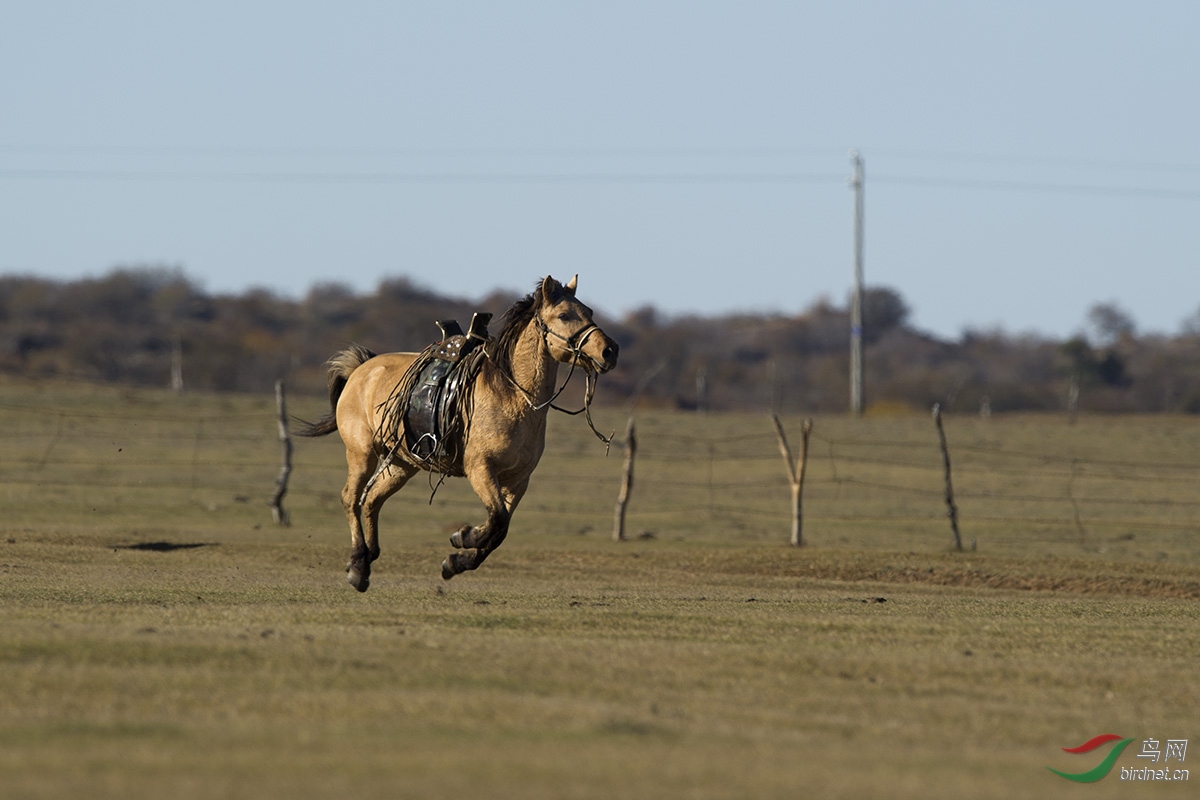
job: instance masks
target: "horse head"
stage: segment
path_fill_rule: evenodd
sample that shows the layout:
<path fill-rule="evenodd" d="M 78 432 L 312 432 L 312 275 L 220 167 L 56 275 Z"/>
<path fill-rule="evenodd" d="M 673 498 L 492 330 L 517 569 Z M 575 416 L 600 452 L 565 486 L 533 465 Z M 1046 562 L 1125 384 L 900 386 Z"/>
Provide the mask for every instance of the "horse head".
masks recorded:
<path fill-rule="evenodd" d="M 589 371 L 604 373 L 616 367 L 619 347 L 593 320 L 593 310 L 578 300 L 576 294 L 578 275 L 563 285 L 548 275 L 543 281 L 540 290 L 540 305 L 534 318 L 551 354 L 557 361 L 569 364 L 578 363 Z"/>

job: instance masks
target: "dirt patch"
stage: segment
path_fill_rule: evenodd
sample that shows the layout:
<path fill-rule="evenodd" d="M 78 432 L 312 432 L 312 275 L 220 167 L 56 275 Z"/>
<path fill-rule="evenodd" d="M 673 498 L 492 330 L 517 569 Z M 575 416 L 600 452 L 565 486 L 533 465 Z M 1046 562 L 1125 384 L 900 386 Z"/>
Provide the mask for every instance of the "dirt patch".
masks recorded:
<path fill-rule="evenodd" d="M 175 543 L 163 541 L 157 541 L 153 542 L 145 542 L 122 546 L 120 549 L 139 551 L 160 552 L 171 552 L 179 550 L 193 549 L 207 547 L 212 545 L 208 543 Z"/>

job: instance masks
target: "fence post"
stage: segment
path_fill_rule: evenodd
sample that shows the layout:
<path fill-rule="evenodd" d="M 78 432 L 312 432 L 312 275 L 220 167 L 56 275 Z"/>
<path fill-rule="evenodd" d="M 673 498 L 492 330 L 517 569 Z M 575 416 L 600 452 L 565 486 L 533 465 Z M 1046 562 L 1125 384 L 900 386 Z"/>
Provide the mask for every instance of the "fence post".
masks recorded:
<path fill-rule="evenodd" d="M 771 415 L 776 431 L 781 453 L 785 461 L 791 490 L 792 510 L 791 545 L 797 547 L 803 546 L 802 525 L 802 492 L 807 460 L 808 445 L 812 427 L 812 420 L 806 418 L 802 425 L 802 441 L 798 466 L 794 461 L 791 450 L 778 415 Z"/>
<path fill-rule="evenodd" d="M 615 514 L 613 536 L 613 541 L 622 541 L 625 537 L 625 513 L 633 483 L 634 463 L 637 447 L 637 443 L 634 419 L 630 417 L 627 427 L 624 440 L 625 448 L 625 456 L 623 468 L 623 477 L 615 507 Z"/>
<path fill-rule="evenodd" d="M 963 549 L 957 519 L 957 510 L 954 497 L 951 479 L 951 465 L 947 442 L 943 427 L 940 403 L 934 403 L 933 408 L 933 416 L 939 436 L 945 476 L 945 500 L 953 533 L 955 549 L 961 552 Z"/>
<path fill-rule="evenodd" d="M 283 507 L 282 502 L 287 490 L 287 486 L 292 466 L 292 444 L 288 428 L 284 383 L 281 378 L 275 382 L 275 392 L 278 421 L 278 432 L 283 452 L 283 460 L 276 487 L 271 503 L 272 515 L 276 524 L 286 526 L 290 525 L 289 515 Z"/>
<path fill-rule="evenodd" d="M 1070 478 L 1067 485 L 1067 495 L 1073 510 L 1073 517 L 1076 529 L 1081 544 L 1086 542 L 1087 538 L 1087 534 L 1082 522 L 1079 504 L 1074 493 L 1074 488 L 1079 460 L 1076 458 L 1072 458 L 1071 463 L 1071 471 Z"/>

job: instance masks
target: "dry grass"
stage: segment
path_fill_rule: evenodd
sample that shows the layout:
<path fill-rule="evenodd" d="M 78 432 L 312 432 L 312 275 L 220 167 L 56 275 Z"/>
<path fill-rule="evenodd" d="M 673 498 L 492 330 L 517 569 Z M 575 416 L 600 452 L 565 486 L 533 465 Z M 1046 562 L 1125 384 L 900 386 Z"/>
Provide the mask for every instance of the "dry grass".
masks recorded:
<path fill-rule="evenodd" d="M 462 486 L 446 486 L 429 507 L 421 490 L 394 500 L 385 513 L 385 552 L 366 596 L 341 582 L 345 534 L 333 498 L 340 482 L 336 441 L 300 446 L 292 494 L 293 528 L 274 528 L 262 503 L 275 481 L 269 401 L 244 398 L 202 398 L 8 385 L 0 395 L 10 433 L 1 462 L 4 516 L 0 540 L 0 777 L 6 798 L 441 796 L 536 798 L 919 797 L 1126 797 L 1140 793 L 1114 776 L 1080 790 L 1044 769 L 1085 770 L 1099 760 L 1060 752 L 1102 732 L 1163 739 L 1193 737 L 1200 692 L 1192 678 L 1200 650 L 1200 571 L 1185 539 L 1169 559 L 1033 538 L 1023 554 L 988 552 L 948 554 L 943 519 L 900 535 L 886 523 L 837 523 L 831 508 L 813 512 L 812 548 L 788 548 L 784 507 L 738 527 L 700 489 L 685 512 L 647 508 L 634 524 L 656 528 L 656 538 L 612 544 L 607 535 L 619 459 L 600 460 L 577 421 L 555 422 L 557 439 L 506 544 L 482 569 L 444 585 L 438 577 L 447 527 L 479 514 Z M 41 404 L 95 415 L 64 420 L 84 427 L 55 437 L 61 417 L 11 410 Z M 869 438 L 918 434 L 917 420 L 872 420 Z M 656 428 L 696 434 L 696 419 L 665 416 L 643 425 L 647 442 Z M 1154 434 L 1153 421 L 1125 420 L 1135 441 Z M 1186 784 L 1149 786 L 1155 797 L 1189 796 Z M 765 461 L 755 469 L 782 479 L 782 465 Z M 1035 439 L 1038 419 L 1010 422 Z M 729 431 L 754 420 L 716 420 Z M 1140 767 L 1132 746 L 1119 763 Z"/>

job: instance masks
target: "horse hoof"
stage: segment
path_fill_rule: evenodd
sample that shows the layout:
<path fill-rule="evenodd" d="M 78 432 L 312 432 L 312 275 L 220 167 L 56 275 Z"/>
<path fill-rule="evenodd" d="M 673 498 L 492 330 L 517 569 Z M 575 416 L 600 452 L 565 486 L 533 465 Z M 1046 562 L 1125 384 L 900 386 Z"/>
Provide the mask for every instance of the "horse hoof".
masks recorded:
<path fill-rule="evenodd" d="M 457 574 L 451 566 L 449 557 L 443 561 L 441 569 L 442 573 L 442 578 L 447 581 L 453 578 Z"/>
<path fill-rule="evenodd" d="M 351 570 L 347 572 L 347 579 L 348 583 L 361 593 L 368 590 L 370 583 L 369 577 L 355 570 Z"/>
<path fill-rule="evenodd" d="M 465 525 L 450 535 L 450 542 L 453 547 L 460 549 L 465 549 L 474 546 L 467 541 L 467 537 L 471 535 L 473 527 L 469 525 Z"/>

